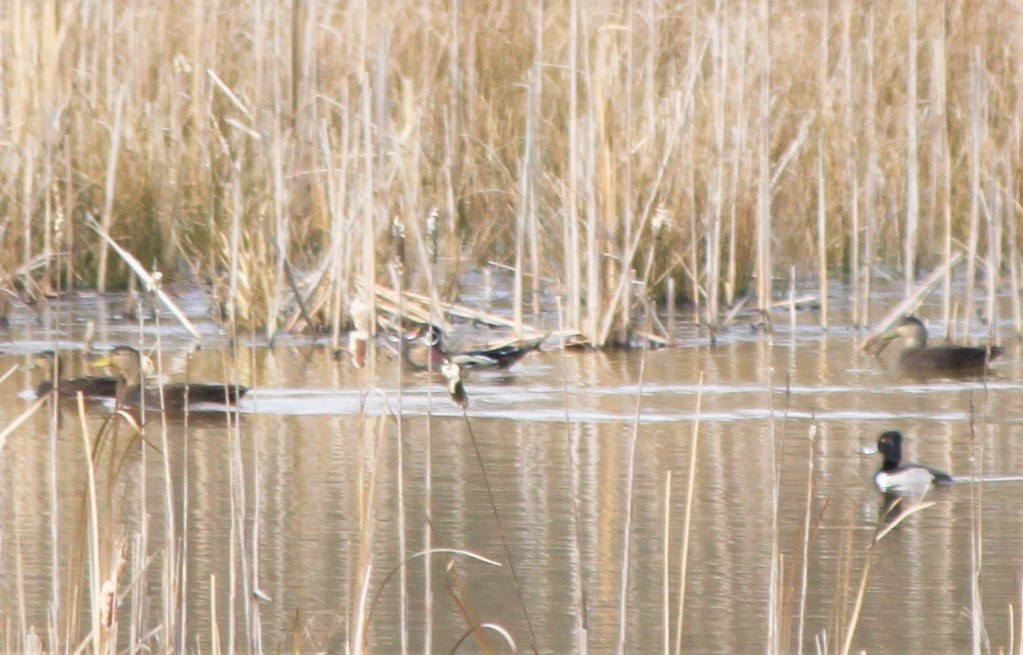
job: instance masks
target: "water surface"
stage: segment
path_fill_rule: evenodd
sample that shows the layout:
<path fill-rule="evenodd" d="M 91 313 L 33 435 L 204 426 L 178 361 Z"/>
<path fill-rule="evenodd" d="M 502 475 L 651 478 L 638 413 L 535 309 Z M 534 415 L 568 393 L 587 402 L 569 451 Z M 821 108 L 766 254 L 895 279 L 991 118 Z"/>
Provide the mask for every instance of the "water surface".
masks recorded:
<path fill-rule="evenodd" d="M 693 653 L 763 651 L 773 602 L 793 653 L 803 606 L 803 644 L 812 653 L 817 639 L 833 651 L 842 639 L 878 520 L 881 498 L 870 483 L 879 458 L 865 453 L 882 430 L 899 429 L 906 435 L 906 457 L 958 474 L 1023 474 L 1023 382 L 1018 345 L 1011 342 L 989 379 L 907 380 L 858 350 L 864 333 L 848 328 L 819 329 L 813 313 L 805 313 L 793 333 L 783 319 L 769 335 L 740 322 L 712 346 L 691 324 L 680 327 L 680 346 L 656 351 L 533 353 L 508 373 L 477 374 L 468 381 L 469 418 L 447 400 L 442 385 L 424 375 L 399 374 L 394 358 L 381 350 L 362 371 L 315 343 L 295 339 L 269 348 L 253 341 L 228 358 L 227 339 L 206 320 L 204 349 L 188 353 L 186 337 L 167 320 L 145 326 L 143 341 L 152 346 L 159 334 L 168 378 L 222 380 L 226 373 L 254 388 L 231 421 L 226 414 L 148 419 L 149 447 L 130 442 L 127 427 L 99 461 L 102 524 L 126 542 L 120 588 L 144 580 L 122 598 L 118 617 L 124 647 L 133 610 L 150 630 L 161 623 L 167 529 L 172 524 L 183 556 L 185 633 L 190 648 L 207 650 L 215 632 L 226 649 L 232 623 L 237 651 L 289 649 L 298 637 L 302 650 L 342 651 L 353 636 L 361 577 L 370 570 L 370 596 L 378 596 L 366 638 L 374 652 L 397 652 L 401 645 L 401 576 L 384 579 L 399 566 L 402 523 L 408 556 L 423 550 L 428 530 L 433 548 L 464 549 L 502 564 L 501 568 L 455 556 L 417 558 L 406 567 L 408 639 L 413 652 L 448 652 L 468 628 L 453 598 L 480 622 L 501 625 L 524 652 L 564 653 L 614 651 L 623 631 L 628 652 L 661 652 L 665 628 L 665 592 L 672 643 L 677 619 L 686 494 L 695 421 L 699 423 L 682 640 Z M 960 652 L 970 648 L 971 571 L 979 570 L 980 601 L 992 649 L 1010 646 L 1010 604 L 1019 618 L 1023 481 L 954 486 L 931 495 L 934 505 L 908 519 L 875 546 L 862 614 L 853 645 L 868 652 Z M 63 606 L 76 602 L 64 594 L 87 578 L 67 579 L 85 548 L 80 516 L 88 470 L 76 408 L 66 403 L 55 412 L 40 410 L 10 437 L 0 454 L 0 604 L 10 639 L 20 639 L 23 624 L 45 634 L 56 586 Z M 96 298 L 54 302 L 40 315 L 21 314 L 1 336 L 0 371 L 6 371 L 42 347 L 74 347 L 85 320 L 99 318 L 98 344 L 139 343 L 139 325 L 115 321 L 106 303 Z M 33 372 L 16 372 L 0 385 L 0 427 L 28 409 Z M 812 520 L 804 604 L 799 598 L 802 541 L 808 510 Z M 96 435 L 109 409 L 99 404 L 86 412 L 88 434 Z M 246 621 L 244 601 L 256 585 L 268 597 Z M 780 553 L 782 583 L 770 594 L 773 550 Z M 201 297 L 185 297 L 192 314 L 202 316 Z M 978 528 L 980 567 L 972 562 Z M 471 638 L 462 652 L 479 650 Z"/>

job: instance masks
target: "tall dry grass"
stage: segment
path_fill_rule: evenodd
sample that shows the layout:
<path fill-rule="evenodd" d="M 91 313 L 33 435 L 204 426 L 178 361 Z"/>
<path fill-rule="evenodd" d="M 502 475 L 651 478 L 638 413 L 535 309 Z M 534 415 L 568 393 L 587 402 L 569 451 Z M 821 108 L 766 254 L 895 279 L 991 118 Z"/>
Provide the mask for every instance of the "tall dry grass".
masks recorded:
<path fill-rule="evenodd" d="M 110 0 L 12 2 L 0 19 L 0 191 L 4 199 L 0 222 L 0 286 L 32 295 L 74 286 L 117 286 L 129 274 L 81 220 L 92 215 L 145 264 L 182 278 L 211 282 L 228 316 L 269 331 L 346 323 L 351 302 L 360 295 L 372 310 L 375 284 L 385 284 L 387 230 L 394 215 L 419 226 L 438 209 L 438 290 L 454 295 L 457 273 L 488 260 L 513 266 L 518 311 L 535 311 L 537 293 L 552 292 L 564 299 L 567 322 L 598 344 L 618 338 L 631 324 L 633 274 L 652 247 L 658 252 L 647 283 L 664 293 L 669 278 L 681 294 L 707 308 L 702 320 L 715 324 L 719 303 L 755 291 L 760 309 L 768 308 L 774 275 L 815 278 L 828 268 L 856 281 L 860 321 L 867 323 L 871 267 L 888 266 L 909 278 L 942 260 L 956 241 L 966 244 L 971 264 L 999 253 L 1004 267 L 1019 267 L 1015 232 L 989 252 L 994 229 L 1014 222 L 1019 203 L 992 200 L 1017 197 L 1021 186 L 1021 8 L 1013 2 L 806 3 L 692 2 L 313 2 L 132 3 Z M 655 245 L 651 219 L 658 206 L 671 218 L 670 231 Z M 408 286 L 427 288 L 426 272 L 418 264 Z M 409 225 L 410 238 L 423 240 L 427 230 Z"/>

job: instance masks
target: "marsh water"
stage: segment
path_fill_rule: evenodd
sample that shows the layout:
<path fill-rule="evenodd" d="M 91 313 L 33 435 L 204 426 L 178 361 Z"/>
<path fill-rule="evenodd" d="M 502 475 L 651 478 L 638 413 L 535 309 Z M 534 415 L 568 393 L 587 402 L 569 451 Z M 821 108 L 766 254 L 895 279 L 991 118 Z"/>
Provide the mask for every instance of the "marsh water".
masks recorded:
<path fill-rule="evenodd" d="M 880 431 L 899 428 L 906 436 L 906 457 L 960 475 L 1023 475 L 1023 365 L 1009 320 L 996 327 L 1006 351 L 987 379 L 905 379 L 887 366 L 898 345 L 877 359 L 859 351 L 864 336 L 839 308 L 822 331 L 815 312 L 778 313 L 770 334 L 741 319 L 712 344 L 704 330 L 680 320 L 673 348 L 625 351 L 532 353 L 509 372 L 475 374 L 466 383 L 471 402 L 466 419 L 439 383 L 422 374 L 400 373 L 395 358 L 379 348 L 361 370 L 317 340 L 284 337 L 271 348 L 254 336 L 237 347 L 237 380 L 253 387 L 234 417 L 216 413 L 147 421 L 147 447 L 129 439 L 127 426 L 105 452 L 120 452 L 116 473 L 100 457 L 97 474 L 109 484 L 100 520 L 125 541 L 118 622 L 139 611 L 150 630 L 161 625 L 169 503 L 181 558 L 185 650 L 210 652 L 212 639 L 243 653 L 254 648 L 256 634 L 263 649 L 342 652 L 354 638 L 363 575 L 373 607 L 365 638 L 372 652 L 400 652 L 404 624 L 411 652 L 451 652 L 474 620 L 500 626 L 524 652 L 562 653 L 595 652 L 660 652 L 676 635 L 691 452 L 696 451 L 681 635 L 686 652 L 744 653 L 764 651 L 773 614 L 794 653 L 801 626 L 805 652 L 834 651 L 842 644 L 869 553 L 864 600 L 852 647 L 873 653 L 964 652 L 973 641 L 971 615 L 977 605 L 993 652 L 1019 638 L 1023 482 L 959 483 L 928 496 L 934 504 L 908 517 L 868 552 L 878 526 L 881 499 L 870 480 L 880 461 L 871 450 Z M 87 576 L 72 562 L 88 548 L 80 522 L 88 470 L 80 420 L 74 404 L 63 403 L 56 413 L 42 407 L 10 435 L 0 454 L 0 628 L 15 650 L 27 628 L 45 635 L 56 587 L 63 606 L 80 603 Z M 97 322 L 97 347 L 140 343 L 139 323 L 115 320 L 117 301 L 82 296 L 19 311 L 0 333 L 0 374 L 26 361 L 36 349 L 76 348 L 87 320 Z M 180 297 L 205 334 L 200 351 L 168 317 L 145 324 L 142 342 L 159 346 L 168 379 L 224 380 L 228 340 L 210 319 L 201 292 Z M 0 429 L 30 408 L 37 373 L 18 370 L 0 384 Z M 428 530 L 431 547 L 469 551 L 501 566 L 458 555 L 411 556 L 425 549 Z M 85 412 L 85 430 L 95 436 L 110 409 L 96 404 Z M 401 529 L 405 538 L 407 614 L 403 617 L 400 589 Z M 256 586 L 263 598 L 248 620 L 242 608 Z M 464 331 L 480 342 L 501 336 L 479 328 Z M 495 629 L 485 634 L 497 653 L 506 650 Z M 772 594 L 772 555 L 777 550 L 779 583 Z M 807 529 L 805 598 L 802 589 L 803 536 Z M 468 638 L 458 652 L 479 652 L 478 641 Z M 979 329 L 958 339 L 978 343 L 985 334 Z M 878 308 L 898 302 L 895 294 L 878 298 Z"/>

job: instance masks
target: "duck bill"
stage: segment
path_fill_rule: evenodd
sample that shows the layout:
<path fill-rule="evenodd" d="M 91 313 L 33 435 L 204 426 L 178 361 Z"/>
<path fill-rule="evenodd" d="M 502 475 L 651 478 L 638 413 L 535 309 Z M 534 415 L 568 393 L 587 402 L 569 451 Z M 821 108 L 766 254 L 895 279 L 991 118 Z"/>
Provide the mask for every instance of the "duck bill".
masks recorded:
<path fill-rule="evenodd" d="M 894 330 L 889 330 L 878 337 L 874 351 L 875 356 L 879 355 L 891 344 L 893 340 L 900 335 Z"/>

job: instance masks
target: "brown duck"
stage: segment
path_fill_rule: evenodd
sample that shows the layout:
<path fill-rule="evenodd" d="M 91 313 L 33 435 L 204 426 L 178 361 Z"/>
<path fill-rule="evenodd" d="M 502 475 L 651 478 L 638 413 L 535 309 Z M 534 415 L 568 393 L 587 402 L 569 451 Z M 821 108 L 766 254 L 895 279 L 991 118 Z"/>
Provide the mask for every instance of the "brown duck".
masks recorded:
<path fill-rule="evenodd" d="M 142 359 L 138 350 L 127 346 L 119 346 L 105 356 L 95 361 L 92 366 L 109 366 L 116 372 L 119 384 L 117 394 L 120 402 L 125 405 L 138 407 L 144 404 L 147 408 L 154 409 L 161 407 L 160 389 L 142 387 Z M 249 390 L 245 386 L 233 384 L 189 383 L 162 384 L 163 404 L 170 411 L 181 411 L 196 404 L 205 403 L 218 404 L 227 406 L 234 405 Z"/>
<path fill-rule="evenodd" d="M 898 358 L 899 368 L 906 372 L 964 371 L 983 369 L 992 360 L 1001 354 L 1004 350 L 999 346 L 982 347 L 955 345 L 927 346 L 927 330 L 923 323 L 914 316 L 906 316 L 893 329 L 881 338 L 889 340 L 902 336 L 907 340 Z"/>
<path fill-rule="evenodd" d="M 66 379 L 61 379 L 57 376 L 67 370 L 62 357 L 58 356 L 52 349 L 38 352 L 33 355 L 34 368 L 40 368 L 44 370 L 48 378 L 38 384 L 35 391 L 37 397 L 42 397 L 49 394 L 55 390 L 59 397 L 75 397 L 80 392 L 88 399 L 115 398 L 118 379 L 113 376 L 88 376 Z"/>

